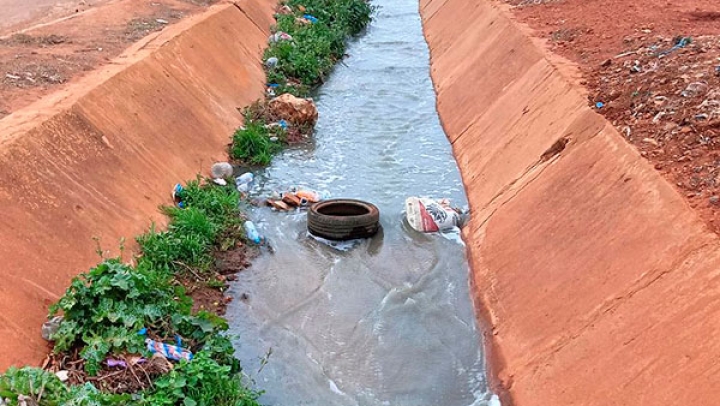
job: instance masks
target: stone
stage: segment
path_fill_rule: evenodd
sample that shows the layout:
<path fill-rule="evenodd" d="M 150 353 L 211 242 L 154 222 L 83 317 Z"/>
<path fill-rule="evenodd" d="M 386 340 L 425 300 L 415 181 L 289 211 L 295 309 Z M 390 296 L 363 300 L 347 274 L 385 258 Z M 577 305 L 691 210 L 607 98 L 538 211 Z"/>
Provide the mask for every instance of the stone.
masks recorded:
<path fill-rule="evenodd" d="M 657 147 L 659 144 L 655 139 L 649 138 L 644 138 L 643 141 L 645 143 L 651 144 Z"/>
<path fill-rule="evenodd" d="M 293 124 L 298 125 L 314 125 L 318 118 L 318 111 L 313 99 L 305 99 L 296 97 L 290 94 L 284 94 L 273 99 L 269 103 L 269 108 L 272 114 Z"/>
<path fill-rule="evenodd" d="M 65 370 L 61 370 L 55 373 L 55 374 L 61 382 L 66 382 L 69 378 L 69 371 Z"/>
<path fill-rule="evenodd" d="M 211 178 L 230 178 L 233 174 L 233 168 L 231 164 L 227 162 L 218 162 L 213 164 L 211 168 Z"/>
<path fill-rule="evenodd" d="M 709 200 L 710 204 L 716 205 L 720 204 L 720 196 L 711 196 Z"/>
<path fill-rule="evenodd" d="M 705 94 L 708 91 L 709 87 L 707 83 L 699 82 L 694 82 L 689 84 L 686 88 L 681 94 L 684 97 L 693 97 Z"/>

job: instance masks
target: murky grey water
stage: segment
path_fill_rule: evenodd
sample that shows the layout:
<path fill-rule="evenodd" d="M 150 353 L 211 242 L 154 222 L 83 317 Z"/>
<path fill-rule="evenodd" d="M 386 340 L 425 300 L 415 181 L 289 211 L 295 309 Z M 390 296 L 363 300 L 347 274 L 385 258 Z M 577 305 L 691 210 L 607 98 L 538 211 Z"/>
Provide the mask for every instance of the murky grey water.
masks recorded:
<path fill-rule="evenodd" d="M 470 406 L 486 404 L 489 398 L 484 377 L 484 361 L 468 289 L 468 269 L 463 245 L 440 236 L 419 234 L 404 226 L 402 212 L 406 196 L 450 197 L 457 206 L 466 204 L 459 173 L 436 114 L 435 97 L 429 77 L 428 52 L 422 33 L 417 0 L 374 0 L 382 8 L 366 34 L 349 46 L 350 57 L 336 70 L 317 98 L 320 115 L 314 145 L 290 150 L 275 159 L 272 166 L 259 177 L 256 193 L 263 194 L 297 185 L 328 191 L 335 197 L 357 197 L 374 203 L 380 208 L 383 233 L 345 253 L 306 237 L 305 213 L 279 213 L 257 208 L 251 215 L 277 252 L 260 256 L 249 270 L 242 272 L 232 289 L 233 296 L 248 295 L 248 300 L 235 300 L 228 310 L 232 334 L 237 335 L 236 349 L 245 369 L 267 393 L 262 397 L 263 404 L 283 406 L 316 405 Z M 273 351 L 261 373 L 261 360 L 271 347 Z"/>

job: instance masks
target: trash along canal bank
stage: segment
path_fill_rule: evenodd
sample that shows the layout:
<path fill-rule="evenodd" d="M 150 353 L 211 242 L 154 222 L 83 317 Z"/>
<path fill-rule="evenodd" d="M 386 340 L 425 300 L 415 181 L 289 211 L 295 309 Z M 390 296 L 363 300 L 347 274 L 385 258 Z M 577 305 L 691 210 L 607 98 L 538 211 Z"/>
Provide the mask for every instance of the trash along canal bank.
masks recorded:
<path fill-rule="evenodd" d="M 482 342 L 476 323 L 468 286 L 468 268 L 464 247 L 457 234 L 422 234 L 412 229 L 404 219 L 406 197 L 423 196 L 451 199 L 453 206 L 465 206 L 463 186 L 450 148 L 436 115 L 434 94 L 428 72 L 428 51 L 422 33 L 416 0 L 385 0 L 372 2 L 380 9 L 366 33 L 350 44 L 347 58 L 336 68 L 314 97 L 320 113 L 314 136 L 308 144 L 293 147 L 276 157 L 268 169 L 258 172 L 249 187 L 251 196 L 261 201 L 292 188 L 316 190 L 334 198 L 358 198 L 375 204 L 380 210 L 381 231 L 371 239 L 337 243 L 319 240 L 308 236 L 306 210 L 274 210 L 263 206 L 248 213 L 267 244 L 263 252 L 231 285 L 230 294 L 235 299 L 227 309 L 231 335 L 245 372 L 266 392 L 258 401 L 274 405 L 497 405 L 497 400 L 487 390 Z"/>
<path fill-rule="evenodd" d="M 228 325 L 223 316 L 226 301 L 222 295 L 231 276 L 245 266 L 250 245 L 258 240 L 243 210 L 247 203 L 245 193 L 233 184 L 233 166 L 226 162 L 218 162 L 209 169 L 210 176 L 174 186 L 171 199 L 160 210 L 168 219 L 164 230 L 154 224 L 143 234 L 135 238 L 139 250 L 126 258 L 125 243 L 121 240 L 118 257 L 107 257 L 98 240 L 97 253 L 101 258 L 98 265 L 74 278 L 63 296 L 49 307 L 49 321 L 42 325 L 42 336 L 54 347 L 40 367 L 11 367 L 0 376 L 0 405 L 99 405 L 122 404 L 147 405 L 218 405 L 253 406 L 262 392 L 247 381 L 226 333 Z M 334 63 L 342 59 L 346 40 L 359 32 L 370 19 L 372 7 L 363 0 L 340 0 L 330 3 L 308 0 L 279 7 L 265 58 L 269 79 L 281 86 L 244 110 L 245 122 L 232 136 L 228 154 L 237 163 L 262 163 L 284 146 L 310 135 L 316 114 L 311 114 L 312 121 L 299 123 L 297 114 L 314 109 L 312 101 L 283 93 L 304 94 L 318 86 Z M 269 66 L 270 54 L 277 52 L 283 58 L 279 65 Z M 309 56 L 317 65 L 300 63 Z"/>

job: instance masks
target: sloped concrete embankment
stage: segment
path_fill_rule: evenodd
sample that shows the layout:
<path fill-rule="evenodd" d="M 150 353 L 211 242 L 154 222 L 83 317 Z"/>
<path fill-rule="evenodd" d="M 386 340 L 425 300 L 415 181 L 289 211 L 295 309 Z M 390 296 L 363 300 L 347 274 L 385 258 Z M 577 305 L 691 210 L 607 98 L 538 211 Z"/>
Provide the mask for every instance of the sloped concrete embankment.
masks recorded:
<path fill-rule="evenodd" d="M 438 110 L 460 165 L 473 212 L 472 222 L 467 228 L 477 306 L 484 319 L 490 351 L 490 367 L 497 389 L 503 389 L 504 404 L 531 405 L 631 405 L 714 404 L 720 397 L 718 381 L 720 342 L 716 337 L 720 324 L 720 244 L 677 193 L 603 118 L 592 111 L 579 90 L 561 75 L 545 54 L 509 16 L 507 11 L 488 1 L 448 0 L 422 0 L 421 9 L 432 58 L 432 74 L 438 96 Z"/>
<path fill-rule="evenodd" d="M 148 228 L 150 220 L 163 221 L 157 206 L 169 202 L 169 193 L 176 182 L 191 179 L 210 165 L 213 159 L 224 159 L 230 134 L 242 122 L 238 109 L 263 95 L 265 77 L 261 65 L 261 57 L 272 22 L 273 0 L 244 0 L 236 4 L 220 5 L 203 14 L 189 18 L 134 46 L 112 63 L 65 89 L 0 121 L 0 200 L 2 229 L 0 247 L 0 371 L 11 365 L 39 363 L 48 350 L 39 333 L 48 305 L 58 299 L 73 277 L 99 261 L 92 238 L 100 238 L 104 247 L 117 247 L 121 238 L 131 239 Z"/>

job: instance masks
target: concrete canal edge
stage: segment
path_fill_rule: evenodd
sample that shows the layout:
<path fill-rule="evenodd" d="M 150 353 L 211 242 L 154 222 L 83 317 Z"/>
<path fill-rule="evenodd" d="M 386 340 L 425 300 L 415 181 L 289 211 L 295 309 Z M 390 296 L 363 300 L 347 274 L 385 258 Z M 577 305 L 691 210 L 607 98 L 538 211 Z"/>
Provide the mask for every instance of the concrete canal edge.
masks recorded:
<path fill-rule="evenodd" d="M 49 304 L 57 300 L 67 287 L 71 278 L 95 264 L 99 260 L 91 241 L 97 237 L 105 248 L 117 248 L 122 237 L 130 239 L 146 230 L 151 219 L 160 223 L 164 220 L 157 206 L 168 202 L 170 190 L 176 182 L 192 178 L 209 167 L 213 158 L 225 161 L 231 133 L 241 122 L 239 110 L 263 95 L 265 78 L 261 60 L 273 20 L 274 0 L 242 0 L 234 4 L 221 4 L 200 15 L 191 17 L 137 43 L 112 62 L 63 89 L 0 120 L 0 205 L 3 209 L 3 230 L 0 256 L 3 266 L 0 292 L 0 372 L 11 365 L 38 365 L 49 349 L 39 334 Z"/>
<path fill-rule="evenodd" d="M 708 230 L 672 186 L 665 181 L 611 125 L 590 109 L 581 89 L 549 53 L 528 35 L 528 30 L 513 20 L 506 6 L 487 0 L 420 0 L 424 29 L 431 51 L 431 71 L 438 98 L 438 110 L 460 167 L 473 213 L 471 223 L 466 229 L 476 304 L 485 329 L 491 379 L 505 405 L 705 404 L 720 396 L 720 389 L 711 378 L 719 367 L 720 341 L 713 338 L 720 319 L 720 254 L 718 238 Z"/>

